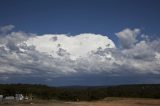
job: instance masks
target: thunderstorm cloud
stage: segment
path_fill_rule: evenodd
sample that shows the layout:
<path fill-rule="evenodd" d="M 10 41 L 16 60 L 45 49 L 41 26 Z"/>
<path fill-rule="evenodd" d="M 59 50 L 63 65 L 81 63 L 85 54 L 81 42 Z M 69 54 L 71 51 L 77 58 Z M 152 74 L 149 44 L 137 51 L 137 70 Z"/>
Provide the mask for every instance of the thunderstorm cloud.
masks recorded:
<path fill-rule="evenodd" d="M 1 33 L 0 38 L 0 73 L 1 77 L 0 80 L 7 81 L 18 76 L 21 77 L 33 79 L 36 78 L 47 80 L 51 80 L 55 78 L 61 77 L 74 76 L 83 75 L 81 76 L 90 75 L 97 75 L 116 76 L 139 75 L 150 75 L 148 74 L 156 75 L 160 75 L 160 39 L 150 40 L 149 37 L 146 41 L 146 39 L 137 40 L 137 36 L 141 36 L 143 35 L 140 29 L 131 29 L 127 28 L 115 34 L 119 39 L 121 46 L 119 49 L 112 40 L 105 35 L 90 33 L 84 33 L 72 36 L 65 34 L 45 34 L 41 35 L 19 31 L 17 32 L 11 31 L 14 27 L 14 25 L 9 25 L 0 28 Z"/>

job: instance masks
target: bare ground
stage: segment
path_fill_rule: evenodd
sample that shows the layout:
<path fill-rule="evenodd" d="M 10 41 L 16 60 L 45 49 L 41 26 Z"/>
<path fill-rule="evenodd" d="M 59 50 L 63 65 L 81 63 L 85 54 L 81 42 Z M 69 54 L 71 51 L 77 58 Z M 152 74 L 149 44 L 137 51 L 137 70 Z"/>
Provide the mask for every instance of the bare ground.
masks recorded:
<path fill-rule="evenodd" d="M 160 99 L 141 99 L 125 98 L 108 98 L 101 101 L 87 102 L 59 102 L 55 101 L 57 102 L 53 102 L 37 103 L 21 104 L 15 104 L 11 106 L 160 106 Z M 3 106 L 5 106 L 4 104 Z"/>

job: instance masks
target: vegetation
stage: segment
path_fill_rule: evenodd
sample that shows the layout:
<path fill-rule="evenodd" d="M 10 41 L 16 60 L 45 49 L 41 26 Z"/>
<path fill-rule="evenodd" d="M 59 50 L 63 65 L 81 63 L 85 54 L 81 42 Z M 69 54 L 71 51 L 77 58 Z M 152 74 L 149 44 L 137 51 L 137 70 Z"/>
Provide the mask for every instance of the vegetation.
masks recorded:
<path fill-rule="evenodd" d="M 83 86 L 85 87 L 80 86 L 62 87 L 51 87 L 44 85 L 39 85 L 21 84 L 0 84 L 0 94 L 4 95 L 5 96 L 15 95 L 17 93 L 21 93 L 24 95 L 31 95 L 35 98 L 40 99 L 53 99 L 70 101 L 85 100 L 89 101 L 102 99 L 108 97 L 126 97 L 145 98 L 160 98 L 160 84 L 148 84 L 130 85 L 111 86 L 105 86 L 89 87 Z"/>

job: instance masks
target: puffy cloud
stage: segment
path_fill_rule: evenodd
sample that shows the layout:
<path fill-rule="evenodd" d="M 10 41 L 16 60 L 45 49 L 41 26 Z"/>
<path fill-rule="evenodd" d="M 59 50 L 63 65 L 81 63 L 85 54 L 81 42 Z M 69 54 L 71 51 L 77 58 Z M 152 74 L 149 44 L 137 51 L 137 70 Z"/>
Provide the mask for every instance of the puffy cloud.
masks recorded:
<path fill-rule="evenodd" d="M 59 76 L 62 75 L 66 75 L 74 73 L 79 73 L 79 69 L 80 70 L 85 73 L 89 72 L 93 69 L 98 70 L 93 67 L 91 67 L 91 62 L 94 67 L 94 61 L 97 61 L 92 57 L 105 60 L 100 56 L 91 56 L 92 54 L 100 49 L 103 50 L 107 48 L 115 48 L 115 46 L 113 42 L 105 36 L 93 34 L 83 34 L 75 36 L 59 35 L 47 35 L 37 36 L 25 33 L 19 32 L 12 32 L 3 38 L 2 41 L 0 49 L 1 54 L 0 57 L 1 69 L 0 73 L 27 74 L 31 75 L 39 74 L 42 76 L 44 75 L 48 75 L 51 77 Z M 56 41 L 52 39 L 56 36 Z M 87 58 L 91 57 L 93 60 Z M 90 65 L 89 68 L 86 64 Z M 111 56 L 110 53 L 108 56 L 112 57 Z"/>
<path fill-rule="evenodd" d="M 86 33 L 73 36 L 69 36 L 65 34 L 50 34 L 38 35 L 29 33 L 21 32 L 12 32 L 5 35 L 0 41 L 0 72 L 1 76 L 2 76 L 0 80 L 7 81 L 15 79 L 22 80 L 17 78 L 18 77 L 24 79 L 35 79 L 35 78 L 48 81 L 48 79 L 50 80 L 62 77 L 69 77 L 73 78 L 73 76 L 87 76 L 91 75 L 96 76 L 96 75 L 100 76 L 102 75 L 111 76 L 146 75 L 150 74 L 155 75 L 160 75 L 160 63 L 159 65 L 160 57 L 160 39 L 152 40 L 143 40 L 139 41 L 135 38 L 140 31 L 141 30 L 136 30 L 126 29 L 129 31 L 123 30 L 123 33 L 119 32 L 119 36 L 128 36 L 126 35 L 133 36 L 129 38 L 127 37 L 119 37 L 120 39 L 127 40 L 131 38 L 132 43 L 128 43 L 129 46 L 124 46 L 125 49 L 117 48 L 112 40 L 105 36 L 98 34 L 91 34 Z"/>
<path fill-rule="evenodd" d="M 129 48 L 133 47 L 136 42 L 137 42 L 136 38 L 139 33 L 140 33 L 140 29 L 136 29 L 132 30 L 128 28 L 126 29 L 125 29 L 120 32 L 116 33 L 116 34 L 120 41 L 122 47 L 125 48 Z"/>
<path fill-rule="evenodd" d="M 106 36 L 104 36 L 96 34 L 92 34 L 86 33 L 87 34 L 83 34 L 72 36 L 68 36 L 64 34 L 60 35 L 49 34 L 47 35 L 38 36 L 29 38 L 28 40 L 23 43 L 27 44 L 28 46 L 32 45 L 35 46 L 35 49 L 40 52 L 46 52 L 44 53 L 54 56 L 52 57 L 56 57 L 59 55 L 64 55 L 68 53 L 72 59 L 76 59 L 82 57 L 84 57 L 90 54 L 91 52 L 96 51 L 98 50 L 96 49 L 114 48 L 115 46 L 115 45 L 112 40 L 111 40 Z"/>
<path fill-rule="evenodd" d="M 4 33 L 5 33 L 12 30 L 14 27 L 15 29 L 15 26 L 10 24 L 11 25 L 8 25 L 0 27 L 0 31 Z"/>

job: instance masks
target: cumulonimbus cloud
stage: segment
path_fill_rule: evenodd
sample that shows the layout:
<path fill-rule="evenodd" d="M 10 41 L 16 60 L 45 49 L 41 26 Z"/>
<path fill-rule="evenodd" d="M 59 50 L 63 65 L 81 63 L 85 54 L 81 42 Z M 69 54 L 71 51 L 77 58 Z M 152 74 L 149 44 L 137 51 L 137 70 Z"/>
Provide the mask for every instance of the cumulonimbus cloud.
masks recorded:
<path fill-rule="evenodd" d="M 34 77 L 53 78 L 61 76 L 66 76 L 84 74 L 93 74 L 102 73 L 108 75 L 118 75 L 139 74 L 160 74 L 160 40 L 158 39 L 150 41 L 143 40 L 139 41 L 136 39 L 137 33 L 139 33 L 141 29 L 136 29 L 132 30 L 130 29 L 126 29 L 116 34 L 122 42 L 123 49 L 116 47 L 113 41 L 106 36 L 98 34 L 86 33 L 73 36 L 70 36 L 66 34 L 48 34 L 40 35 L 22 32 L 23 31 L 17 32 L 12 32 L 8 33 L 0 39 L 0 72 L 6 80 L 9 80 L 9 77 L 19 74 L 20 75 L 26 75 L 29 77 Z"/>

